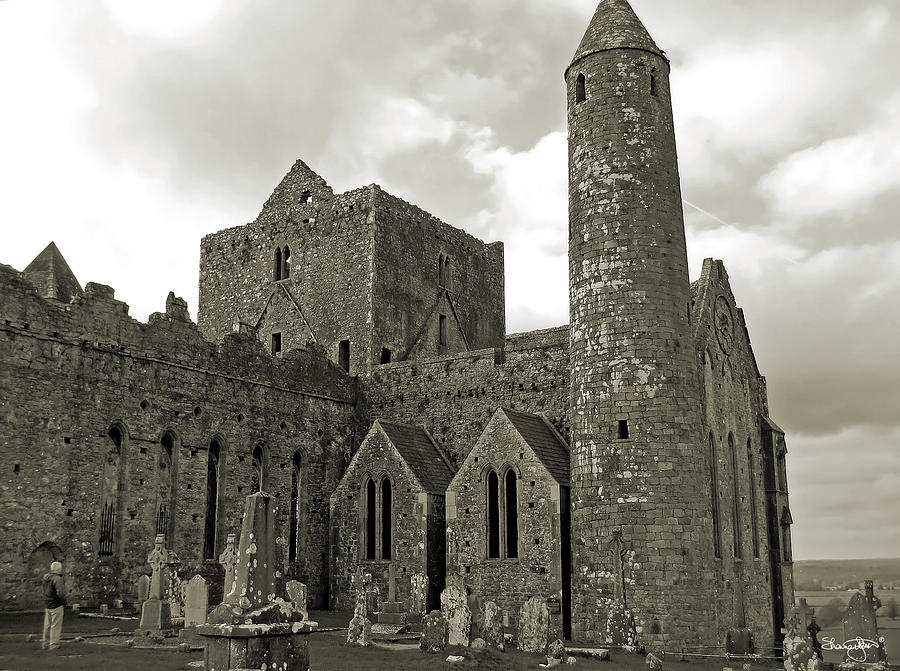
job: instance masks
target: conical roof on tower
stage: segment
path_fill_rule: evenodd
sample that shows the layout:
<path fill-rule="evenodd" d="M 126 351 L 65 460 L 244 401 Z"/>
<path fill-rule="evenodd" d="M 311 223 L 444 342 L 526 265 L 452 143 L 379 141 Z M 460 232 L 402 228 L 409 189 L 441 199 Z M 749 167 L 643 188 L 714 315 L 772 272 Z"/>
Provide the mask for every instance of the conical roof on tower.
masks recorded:
<path fill-rule="evenodd" d="M 665 58 L 664 52 L 660 50 L 641 21 L 637 16 L 627 0 L 601 0 L 569 67 L 570 68 L 583 58 L 593 53 L 614 49 L 628 48 L 646 50 Z"/>
<path fill-rule="evenodd" d="M 82 295 L 84 291 L 56 245 L 51 241 L 43 251 L 25 268 L 22 275 L 37 288 L 40 295 L 44 298 L 50 298 L 69 303 L 73 297 Z"/>

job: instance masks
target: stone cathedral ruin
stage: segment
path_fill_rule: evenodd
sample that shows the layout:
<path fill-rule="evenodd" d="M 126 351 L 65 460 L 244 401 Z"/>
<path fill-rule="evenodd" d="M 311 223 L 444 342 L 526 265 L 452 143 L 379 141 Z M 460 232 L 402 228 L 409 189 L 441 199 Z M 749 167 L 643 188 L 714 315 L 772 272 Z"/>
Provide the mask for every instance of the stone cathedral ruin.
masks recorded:
<path fill-rule="evenodd" d="M 0 265 L 0 446 L 2 450 L 0 608 L 34 607 L 37 579 L 54 558 L 65 561 L 68 591 L 85 605 L 130 598 L 158 533 L 180 559 L 184 575 L 200 574 L 210 582 L 210 604 L 220 603 L 226 538 L 239 531 L 246 497 L 260 490 L 274 498 L 279 580 L 305 583 L 311 608 L 353 609 L 355 579 L 362 574 L 411 614 L 438 608 L 440 591 L 451 583 L 503 609 L 514 628 L 519 610 L 534 595 L 547 599 L 554 636 L 602 644 L 628 631 L 646 646 L 722 645 L 731 630 L 750 630 L 758 648 L 775 646 L 793 595 L 784 434 L 770 418 L 765 385 L 722 261 L 706 259 L 699 280 L 689 282 L 669 83 L 669 62 L 625 0 L 602 0 L 565 74 L 568 125 L 570 324 L 509 335 L 504 326 L 504 245 L 485 243 L 373 185 L 338 194 L 302 161 L 297 161 L 252 221 L 202 238 L 198 322 L 191 322 L 185 302 L 170 293 L 164 311 L 138 323 L 108 285 L 80 284 L 52 242 L 23 272 Z"/>

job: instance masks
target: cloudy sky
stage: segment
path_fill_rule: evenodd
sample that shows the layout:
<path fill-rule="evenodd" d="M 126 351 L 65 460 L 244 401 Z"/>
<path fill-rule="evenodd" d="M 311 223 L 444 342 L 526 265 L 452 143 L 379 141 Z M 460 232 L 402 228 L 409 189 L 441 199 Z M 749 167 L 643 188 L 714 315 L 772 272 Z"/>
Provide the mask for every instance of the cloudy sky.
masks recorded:
<path fill-rule="evenodd" d="M 565 108 L 562 75 L 596 6 L 590 0 L 0 0 L 0 260 L 21 270 L 51 240 L 55 240 L 82 284 L 92 280 L 113 286 L 137 319 L 162 309 L 169 289 L 186 298 L 196 316 L 199 240 L 206 233 L 250 221 L 295 158 L 302 158 L 339 192 L 373 182 L 488 241 L 506 242 L 508 328 L 511 332 L 558 325 L 567 321 Z M 673 64 L 672 83 L 692 278 L 705 256 L 724 259 L 769 385 L 773 418 L 787 431 L 796 559 L 900 556 L 900 347 L 900 239 L 896 219 L 900 204 L 900 6 L 892 0 L 756 0 L 752 3 L 717 0 L 633 0 L 633 5 Z"/>

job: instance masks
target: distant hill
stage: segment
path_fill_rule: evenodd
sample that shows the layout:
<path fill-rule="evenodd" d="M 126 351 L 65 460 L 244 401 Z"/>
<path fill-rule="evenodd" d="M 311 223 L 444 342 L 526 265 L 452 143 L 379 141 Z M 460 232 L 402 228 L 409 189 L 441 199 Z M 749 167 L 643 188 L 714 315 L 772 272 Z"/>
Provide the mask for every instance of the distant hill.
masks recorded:
<path fill-rule="evenodd" d="M 795 588 L 802 590 L 819 590 L 834 587 L 847 589 L 860 587 L 862 582 L 867 579 L 873 580 L 876 586 L 889 585 L 900 587 L 900 558 L 881 558 L 877 559 L 829 560 L 817 560 L 795 561 L 793 565 Z"/>

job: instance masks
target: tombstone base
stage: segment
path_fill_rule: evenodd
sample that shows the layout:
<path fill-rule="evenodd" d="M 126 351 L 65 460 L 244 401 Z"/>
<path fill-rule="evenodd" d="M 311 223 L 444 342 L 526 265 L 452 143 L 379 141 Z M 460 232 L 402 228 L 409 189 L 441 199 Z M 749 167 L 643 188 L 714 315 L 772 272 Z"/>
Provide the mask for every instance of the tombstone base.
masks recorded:
<path fill-rule="evenodd" d="M 317 629 L 317 622 L 306 621 L 302 622 L 261 625 L 199 625 L 195 630 L 205 641 L 204 665 L 205 671 L 226 671 L 230 669 L 265 668 L 309 671 L 309 633 Z"/>
<path fill-rule="evenodd" d="M 164 633 L 172 630 L 173 626 L 171 614 L 171 605 L 167 600 L 155 599 L 149 599 L 143 603 L 141 611 L 141 618 L 139 628 L 142 632 L 153 633 L 159 632 Z"/>

